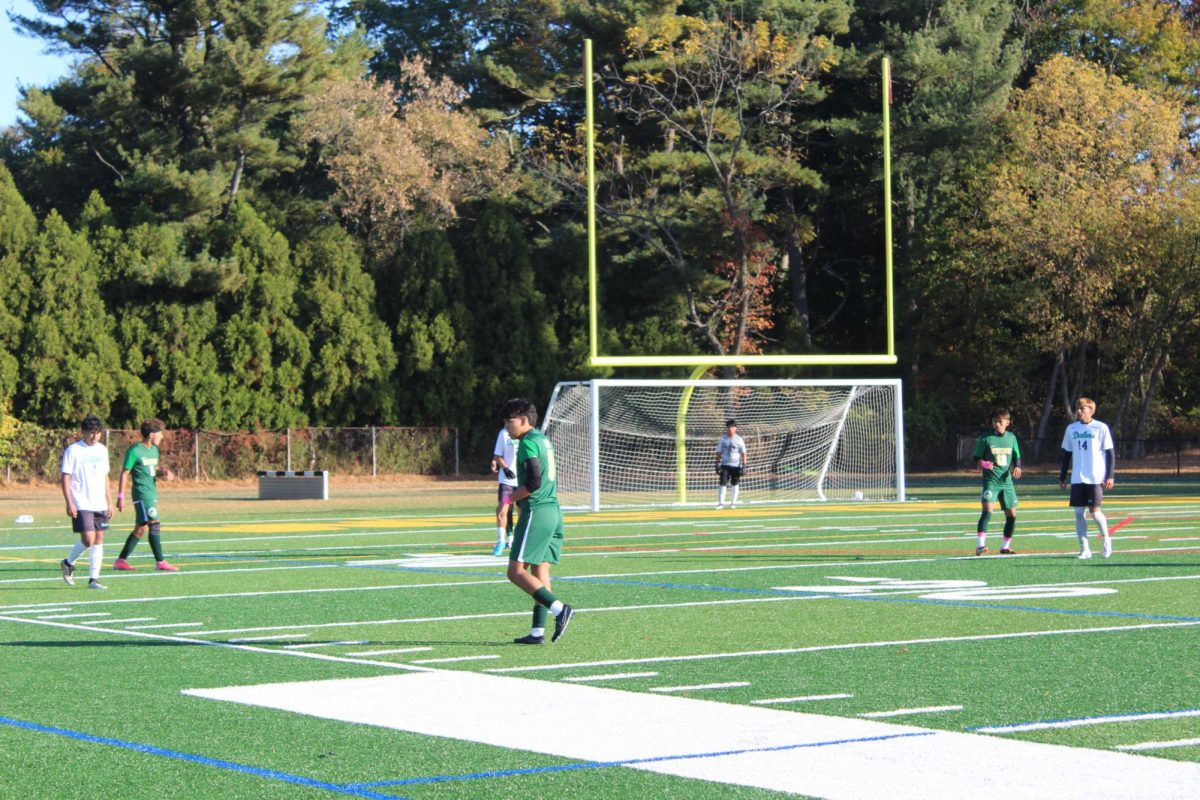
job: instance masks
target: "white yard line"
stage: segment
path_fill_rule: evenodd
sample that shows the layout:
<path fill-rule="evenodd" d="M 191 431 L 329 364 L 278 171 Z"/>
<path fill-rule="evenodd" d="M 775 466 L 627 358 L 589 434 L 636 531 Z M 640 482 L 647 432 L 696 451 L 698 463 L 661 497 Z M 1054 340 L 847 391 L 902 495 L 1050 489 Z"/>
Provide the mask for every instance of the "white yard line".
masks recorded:
<path fill-rule="evenodd" d="M 813 695 L 794 697 L 763 699 L 749 701 L 754 705 L 790 704 L 790 703 L 819 701 L 837 699 L 846 699 L 853 698 L 855 695 L 848 693 L 838 693 L 834 694 Z"/>
<path fill-rule="evenodd" d="M 648 691 L 662 693 L 672 693 L 693 691 L 743 687 L 752 685 L 750 682 L 725 682 L 723 683 L 714 683 L 694 685 L 669 686 L 665 687 L 651 687 Z"/>
<path fill-rule="evenodd" d="M 871 719 L 886 718 L 919 714 L 938 713 L 963 710 L 963 705 L 949 705 L 945 706 L 937 706 L 910 708 L 904 708 L 885 711 L 867 712 L 858 714 L 859 717 Z"/>
<path fill-rule="evenodd" d="M 439 588 L 488 584 L 508 584 L 506 580 L 484 581 L 473 580 L 392 586 L 343 587 L 324 589 L 308 589 L 212 594 L 207 595 L 130 598 L 115 600 L 79 601 L 78 606 L 90 606 L 132 603 L 161 603 L 169 601 L 185 601 L 289 595 L 395 590 L 400 591 L 428 588 Z M 348 620 L 319 623 L 212 630 L 190 632 L 196 635 L 219 635 L 293 630 L 313 630 L 325 628 L 439 622 L 525 616 L 528 612 L 503 612 L 482 614 L 367 620 Z M 605 607 L 584 609 L 589 613 L 640 611 L 674 608 L 785 602 L 815 601 L 834 597 L 837 586 L 829 586 L 830 594 L 782 594 L 773 596 L 657 604 Z M 1022 588 L 1031 589 L 1082 586 L 1101 586 L 1187 580 L 1200 580 L 1200 574 L 1180 576 L 1158 576 L 1142 578 L 1097 580 L 1039 584 L 1031 584 Z M 606 575 L 576 576 L 580 580 L 614 578 L 652 577 L 681 572 L 652 572 Z M 927 588 L 889 592 L 877 591 L 868 596 L 882 598 L 923 594 L 931 591 Z M 684 574 L 703 574 L 736 571 L 746 568 L 720 569 L 710 570 L 687 570 Z M 104 620 L 108 622 L 151 621 L 156 618 L 145 617 L 120 620 Z M 828 568 L 850 565 L 838 563 L 817 565 Z M 34 613 L 29 609 L 23 609 L 23 613 Z M 986 602 L 981 602 L 980 607 L 986 609 Z M 0 606 L 0 615 L 7 612 Z M 68 610 L 59 606 L 55 610 Z"/>
<path fill-rule="evenodd" d="M 599 770 L 623 768 L 834 800 L 885 798 L 892 800 L 1125 800 L 1131 797 L 1152 797 L 1156 800 L 1194 800 L 1200 780 L 1200 764 L 868 720 L 821 715 L 559 682 L 550 683 L 457 670 L 374 677 L 185 690 L 185 695 L 418 734 L 572 759 Z M 400 762 L 391 766 L 396 783 L 407 777 Z M 369 786 L 385 791 L 404 788 L 382 780 Z M 537 697 L 537 703 L 512 703 L 513 697 Z"/>
<path fill-rule="evenodd" d="M 237 638 L 226 640 L 232 644 L 252 643 L 302 638 L 306 638 L 308 634 L 302 633 L 300 634 L 289 634 L 269 636 L 251 637 Z"/>
<path fill-rule="evenodd" d="M 652 672 L 640 672 L 612 673 L 582 676 L 575 676 L 563 678 L 564 681 L 571 682 L 585 682 L 606 681 L 625 680 L 630 679 L 654 677 L 658 676 L 658 672 L 650 671 Z"/>
<path fill-rule="evenodd" d="M 164 623 L 149 625 L 132 625 L 127 628 L 131 630 L 145 630 L 160 629 L 177 628 L 196 627 L 203 626 L 205 623 L 197 622 L 180 622 L 178 623 Z"/>
<path fill-rule="evenodd" d="M 101 619 L 89 621 L 87 624 L 94 625 L 107 625 L 134 622 L 147 622 L 154 621 L 158 618 L 150 617 L 136 617 L 132 618 L 121 618 Z"/>
<path fill-rule="evenodd" d="M 370 666 L 393 670 L 414 671 L 427 671 L 429 668 L 394 662 L 345 657 L 307 651 L 291 650 L 275 647 L 261 647 L 250 644 L 237 644 L 225 641 L 212 641 L 181 636 L 131 630 L 123 628 L 107 629 L 100 629 L 72 623 L 33 620 L 24 618 L 10 617 L 0 614 L 0 621 L 15 622 L 92 633 L 101 632 L 151 640 L 193 645 L 203 645 L 265 655 L 297 657 L 323 661 Z"/>
<path fill-rule="evenodd" d="M 4 611 L 5 614 L 13 615 L 24 614 L 44 614 L 71 610 L 70 608 L 59 605 L 48 608 L 40 607 L 27 607 L 23 606 Z"/>
<path fill-rule="evenodd" d="M 1178 747 L 1200 746 L 1200 738 L 1192 738 L 1168 741 L 1159 741 L 1145 742 L 1127 745 L 1117 745 L 1115 749 L 1123 751 L 1136 751 L 1173 748 Z"/>
<path fill-rule="evenodd" d="M 391 655 L 398 654 L 421 652 L 428 652 L 434 649 L 429 646 L 414 647 L 398 648 L 377 650 L 361 651 L 347 653 L 348 656 L 364 657 L 369 656 Z"/>
<path fill-rule="evenodd" d="M 94 612 L 92 613 L 74 613 L 40 616 L 39 619 L 49 620 L 58 619 L 87 618 L 88 617 L 106 617 L 111 615 L 107 612 Z"/>
<path fill-rule="evenodd" d="M 367 644 L 367 640 L 343 640 L 345 641 L 321 642 L 317 642 L 287 645 L 282 646 L 285 649 L 305 649 L 338 646 L 353 646 Z M 361 654 L 350 654 L 352 655 L 363 655 Z"/>
<path fill-rule="evenodd" d="M 411 664 L 429 664 L 450 663 L 500 659 L 502 657 L 497 654 L 490 654 L 486 655 L 478 655 L 429 659 L 411 660 Z"/>
<path fill-rule="evenodd" d="M 1006 633 L 851 643 L 780 649 L 725 652 L 689 655 L 605 660 L 488 669 L 487 672 L 500 673 L 532 672 L 595 667 L 741 658 L 766 655 L 789 655 L 816 652 L 963 642 L 1120 632 L 1166 628 L 1193 627 L 1200 626 L 1200 621 L 1188 621 L 1119 626 L 1027 631 Z"/>
<path fill-rule="evenodd" d="M 1200 716 L 1200 708 L 1178 711 L 1106 716 L 1064 720 L 1025 723 L 974 728 L 974 732 L 996 734 L 1067 728 L 1105 724 L 1152 720 L 1170 719 Z"/>

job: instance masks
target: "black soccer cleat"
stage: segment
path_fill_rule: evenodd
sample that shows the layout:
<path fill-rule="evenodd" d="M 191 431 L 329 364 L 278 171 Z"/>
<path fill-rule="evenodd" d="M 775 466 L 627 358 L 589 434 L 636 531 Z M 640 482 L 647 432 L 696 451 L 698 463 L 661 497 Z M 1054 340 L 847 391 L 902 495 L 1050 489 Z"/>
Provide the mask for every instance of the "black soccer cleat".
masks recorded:
<path fill-rule="evenodd" d="M 564 605 L 560 614 L 556 617 L 555 624 L 555 630 L 550 640 L 555 643 L 565 632 L 573 614 L 573 608 L 569 605 Z"/>
<path fill-rule="evenodd" d="M 512 641 L 516 644 L 529 645 L 540 645 L 544 644 L 545 638 L 544 636 L 535 636 L 531 634 L 522 637 L 516 638 Z"/>
<path fill-rule="evenodd" d="M 1016 551 L 1010 548 L 1003 548 L 999 551 L 1001 555 L 1012 555 L 1016 554 Z"/>
<path fill-rule="evenodd" d="M 76 568 L 65 559 L 63 559 L 60 563 L 62 578 L 67 585 L 74 586 L 74 582 L 73 575 Z"/>

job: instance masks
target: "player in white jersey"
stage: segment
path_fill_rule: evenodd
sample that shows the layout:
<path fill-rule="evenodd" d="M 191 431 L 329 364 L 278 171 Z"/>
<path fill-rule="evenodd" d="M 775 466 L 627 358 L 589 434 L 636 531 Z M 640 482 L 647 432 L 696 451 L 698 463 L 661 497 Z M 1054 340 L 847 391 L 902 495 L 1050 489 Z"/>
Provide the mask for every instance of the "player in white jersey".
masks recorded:
<path fill-rule="evenodd" d="M 72 521 L 72 529 L 80 536 L 67 557 L 60 562 L 63 580 L 69 585 L 74 585 L 74 564 L 85 549 L 89 551 L 89 589 L 106 589 L 99 581 L 100 568 L 103 557 L 103 536 L 113 514 L 109 475 L 110 468 L 107 447 L 99 441 L 103 430 L 102 420 L 95 416 L 87 416 L 82 423 L 82 439 L 65 448 L 61 464 L 62 481 L 61 485 L 67 512 Z"/>
<path fill-rule="evenodd" d="M 518 480 L 515 470 L 517 455 L 517 440 L 511 437 L 503 427 L 498 433 L 491 462 L 491 471 L 498 476 L 496 519 L 497 525 L 497 538 L 492 555 L 501 556 L 506 546 L 511 546 L 513 526 L 514 504 L 511 499 L 518 486 Z"/>
<path fill-rule="evenodd" d="M 1107 425 L 1093 418 L 1097 404 L 1089 398 L 1081 397 L 1076 401 L 1076 421 L 1067 427 L 1062 444 L 1063 455 L 1060 471 L 1060 488 L 1066 489 L 1068 467 L 1071 471 L 1070 492 L 1070 506 L 1075 509 L 1076 531 L 1080 544 L 1079 559 L 1089 559 L 1092 555 L 1087 537 L 1087 523 L 1084 511 L 1089 509 L 1102 538 L 1102 556 L 1107 559 L 1112 553 L 1112 545 L 1106 517 L 1101 509 L 1104 490 L 1110 489 L 1114 486 L 1115 453 L 1112 435 Z"/>
<path fill-rule="evenodd" d="M 730 508 L 736 507 L 740 489 L 740 478 L 746 466 L 746 446 L 744 440 L 737 433 L 737 427 L 735 419 L 728 419 L 726 423 L 726 433 L 721 437 L 716 446 L 717 459 L 716 470 L 719 477 L 719 494 L 717 508 L 723 508 L 725 501 L 727 487 L 733 486 Z"/>

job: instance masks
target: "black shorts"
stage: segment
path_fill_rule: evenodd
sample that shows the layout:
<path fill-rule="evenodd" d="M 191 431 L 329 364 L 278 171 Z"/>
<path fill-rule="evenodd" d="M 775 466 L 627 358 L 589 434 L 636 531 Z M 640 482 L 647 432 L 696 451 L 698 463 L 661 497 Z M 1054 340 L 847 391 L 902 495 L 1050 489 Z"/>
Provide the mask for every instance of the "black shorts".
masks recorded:
<path fill-rule="evenodd" d="M 90 531 L 104 532 L 109 526 L 109 517 L 107 512 L 99 511 L 84 511 L 80 510 L 72 520 L 72 528 L 74 532 L 80 534 Z"/>
<path fill-rule="evenodd" d="M 734 466 L 720 465 L 719 481 L 721 486 L 738 485 L 742 474 L 743 468 Z"/>
<path fill-rule="evenodd" d="M 1073 483 L 1070 487 L 1070 507 L 1082 507 L 1097 508 L 1101 507 L 1103 496 L 1103 484 Z"/>

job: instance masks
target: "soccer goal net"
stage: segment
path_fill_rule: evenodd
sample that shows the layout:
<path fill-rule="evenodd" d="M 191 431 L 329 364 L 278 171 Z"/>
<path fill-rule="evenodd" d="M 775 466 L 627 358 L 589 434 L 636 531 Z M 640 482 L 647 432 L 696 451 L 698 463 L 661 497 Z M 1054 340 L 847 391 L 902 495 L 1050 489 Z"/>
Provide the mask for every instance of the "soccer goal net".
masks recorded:
<path fill-rule="evenodd" d="M 792 380 L 784 381 L 595 380 L 557 384 L 544 417 L 543 429 L 555 447 L 558 497 L 563 507 L 593 509 L 625 506 L 711 504 L 717 500 L 716 447 L 728 419 L 734 419 L 747 450 L 746 467 L 741 477 L 740 504 L 806 501 L 904 500 L 902 413 L 899 381 Z"/>

